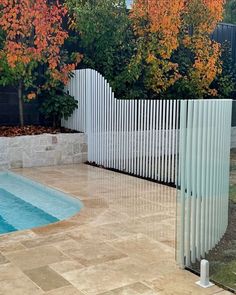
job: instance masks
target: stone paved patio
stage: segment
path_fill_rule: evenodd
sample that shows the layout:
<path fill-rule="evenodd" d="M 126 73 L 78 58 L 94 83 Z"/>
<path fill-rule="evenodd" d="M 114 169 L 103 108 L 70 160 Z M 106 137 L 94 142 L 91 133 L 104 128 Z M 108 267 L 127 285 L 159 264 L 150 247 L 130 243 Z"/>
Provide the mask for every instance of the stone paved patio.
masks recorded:
<path fill-rule="evenodd" d="M 15 171 L 38 181 L 68 193 L 82 200 L 84 207 L 79 214 L 68 220 L 44 227 L 0 236 L 0 295 L 38 295 L 42 294 L 55 295 L 126 295 L 181 294 L 217 294 L 222 295 L 231 293 L 222 290 L 215 286 L 206 290 L 201 289 L 194 284 L 199 279 L 189 272 L 181 270 L 175 264 L 175 190 L 167 187 L 143 180 L 85 165 L 69 165 L 65 166 L 23 169 Z"/>

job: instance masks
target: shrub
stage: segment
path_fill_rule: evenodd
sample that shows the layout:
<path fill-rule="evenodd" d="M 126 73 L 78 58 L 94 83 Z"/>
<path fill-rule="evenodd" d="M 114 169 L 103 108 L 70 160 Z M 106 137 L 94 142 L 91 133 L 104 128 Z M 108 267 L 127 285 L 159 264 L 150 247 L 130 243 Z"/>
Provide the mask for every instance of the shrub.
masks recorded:
<path fill-rule="evenodd" d="M 75 98 L 65 92 L 62 86 L 62 85 L 47 91 L 43 91 L 40 95 L 40 99 L 41 103 L 40 111 L 43 113 L 46 118 L 48 118 L 52 119 L 53 123 L 53 127 L 57 127 L 60 126 L 60 122 L 62 118 L 67 119 L 71 116 L 73 112 L 78 106 L 78 101 L 74 99 Z"/>

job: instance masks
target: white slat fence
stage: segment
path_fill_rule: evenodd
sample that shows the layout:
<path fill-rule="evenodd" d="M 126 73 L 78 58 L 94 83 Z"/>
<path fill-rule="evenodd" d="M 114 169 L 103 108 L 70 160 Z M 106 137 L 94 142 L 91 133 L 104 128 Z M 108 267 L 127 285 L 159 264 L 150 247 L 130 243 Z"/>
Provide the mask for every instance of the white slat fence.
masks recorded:
<path fill-rule="evenodd" d="M 104 167 L 169 184 L 176 184 L 178 193 L 177 202 L 177 260 L 181 266 L 188 266 L 202 257 L 217 244 L 225 232 L 228 222 L 229 155 L 230 151 L 230 141 L 232 100 L 190 100 L 186 101 L 174 100 L 124 100 L 116 99 L 106 79 L 93 69 L 76 70 L 67 90 L 78 100 L 78 108 L 67 121 L 62 120 L 63 126 L 86 133 L 88 137 L 88 161 Z"/>
<path fill-rule="evenodd" d="M 120 100 L 115 98 L 111 88 L 105 78 L 95 71 L 90 69 L 77 70 L 68 87 L 69 92 L 78 100 L 79 106 L 70 119 L 62 122 L 63 126 L 87 133 L 88 139 L 88 161 L 97 165 L 125 172 L 130 174 L 155 180 L 167 183 L 175 183 L 176 175 L 176 157 L 178 144 L 178 115 L 179 101 L 175 100 L 170 101 L 146 100 Z"/>

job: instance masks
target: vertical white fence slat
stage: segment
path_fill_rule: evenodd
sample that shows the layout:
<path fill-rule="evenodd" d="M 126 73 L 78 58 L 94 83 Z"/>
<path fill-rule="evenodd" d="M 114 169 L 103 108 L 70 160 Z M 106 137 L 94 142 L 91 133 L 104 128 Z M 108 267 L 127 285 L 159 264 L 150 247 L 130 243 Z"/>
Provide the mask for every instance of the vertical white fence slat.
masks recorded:
<path fill-rule="evenodd" d="M 160 145 L 161 143 L 161 181 L 164 181 L 164 165 L 165 149 L 165 136 L 166 120 L 166 102 L 167 101 L 163 100 L 162 118 L 162 126 L 161 133 L 162 135 Z"/>
<path fill-rule="evenodd" d="M 134 152 L 133 150 L 134 154 L 134 168 L 132 174 L 136 174 L 137 170 L 137 156 L 138 152 L 137 154 L 138 146 L 138 136 L 137 138 L 138 128 L 137 116 L 138 110 L 138 102 L 136 99 L 134 102 Z"/>
<path fill-rule="evenodd" d="M 148 176 L 152 179 L 154 179 L 155 175 L 155 165 L 154 167 L 155 161 L 154 163 L 155 157 L 155 138 L 157 137 L 155 133 L 156 128 L 157 128 L 155 124 L 156 124 L 156 119 L 155 121 L 156 113 L 156 109 L 157 101 L 153 101 L 152 118 L 152 130 L 151 139 L 152 147 L 150 149 L 151 163 L 150 176 Z"/>
<path fill-rule="evenodd" d="M 157 131 L 158 133 L 158 167 L 157 165 L 158 173 L 158 181 L 161 181 L 161 159 L 162 153 L 161 155 L 162 146 L 161 141 L 162 143 L 162 139 L 161 137 L 163 129 L 162 126 L 163 107 L 163 103 L 162 99 L 159 103 L 160 107 L 159 108 L 159 126 Z"/>
<path fill-rule="evenodd" d="M 167 181 L 170 182 L 171 182 L 171 172 L 172 156 L 172 145 L 173 139 L 172 141 L 173 131 L 173 100 L 171 100 L 170 103 L 170 112 L 169 117 L 170 115 L 169 124 L 169 134 L 168 143 L 169 141 L 168 148 L 168 174 Z"/>
<path fill-rule="evenodd" d="M 137 105 L 138 105 L 137 107 L 139 115 L 138 117 L 137 115 L 137 122 L 138 120 L 137 126 L 138 124 L 137 131 L 138 134 L 137 139 L 137 145 L 138 143 L 137 150 L 137 156 L 136 154 L 137 167 L 136 172 L 139 176 L 140 168 L 140 144 L 141 128 L 141 121 L 140 117 L 141 119 L 140 113 L 141 115 L 141 100 L 138 100 Z"/>
<path fill-rule="evenodd" d="M 160 101 L 157 101 L 157 107 L 155 115 L 155 122 L 156 126 L 155 131 L 155 153 L 154 151 L 153 155 L 155 159 L 155 166 L 154 179 L 157 180 L 158 180 L 158 161 L 159 145 L 159 126 L 160 108 Z"/>
<path fill-rule="evenodd" d="M 129 172 L 129 114 L 130 116 L 129 111 L 129 104 L 127 100 L 126 102 L 126 135 L 125 133 L 126 137 L 126 141 L 125 158 L 125 171 L 128 172 Z"/>
<path fill-rule="evenodd" d="M 170 102 L 168 99 L 167 103 L 165 123 L 166 121 L 166 123 L 164 131 L 165 133 L 165 143 L 164 160 L 164 182 L 167 182 L 168 176 L 168 145 L 169 141 L 168 143 L 169 138 L 168 133 L 169 132 L 170 134 L 171 129 L 169 127 L 169 110 Z M 167 131 L 168 129 L 168 132 Z"/>
<path fill-rule="evenodd" d="M 134 154 L 135 142 L 134 144 L 135 134 L 136 134 L 134 126 L 135 122 L 135 102 L 133 99 L 131 103 L 130 116 L 130 123 L 131 141 L 131 149 L 129 146 L 129 172 L 132 174 L 134 174 L 134 160 L 135 162 Z"/>
<path fill-rule="evenodd" d="M 140 164 L 139 171 L 139 175 L 142 176 L 143 174 L 143 143 L 144 141 L 143 136 L 144 124 L 143 126 L 144 120 L 144 102 L 145 101 L 141 100 L 141 108 L 139 120 L 141 121 L 140 130 L 140 152 L 138 156 L 139 158 Z"/>

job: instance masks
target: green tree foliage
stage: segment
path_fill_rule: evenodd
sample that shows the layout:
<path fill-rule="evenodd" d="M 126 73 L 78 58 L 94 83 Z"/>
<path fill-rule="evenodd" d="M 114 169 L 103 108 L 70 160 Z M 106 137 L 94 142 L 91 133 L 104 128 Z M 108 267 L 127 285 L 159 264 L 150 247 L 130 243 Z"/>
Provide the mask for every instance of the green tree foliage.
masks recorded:
<path fill-rule="evenodd" d="M 175 98 L 182 99 L 198 99 L 199 97 L 198 88 L 197 90 L 198 85 L 190 80 L 184 78 L 186 74 L 194 59 L 194 58 L 190 51 L 183 47 L 180 47 L 178 51 L 176 51 L 173 57 L 173 62 L 179 63 L 179 70 L 183 78 L 179 79 L 176 83 L 165 92 L 163 92 L 161 96 L 164 98 L 175 99 Z M 222 70 L 216 77 L 210 86 L 212 89 L 216 89 L 218 95 L 213 98 L 227 99 L 236 97 L 236 73 L 235 66 L 233 62 L 232 57 L 231 47 L 229 43 L 225 42 L 222 46 L 221 50 L 221 54 Z M 211 98 L 210 94 L 205 94 L 202 98 Z"/>
<path fill-rule="evenodd" d="M 133 33 L 129 16 L 129 12 L 126 7 L 125 0 L 66 0 L 71 16 L 71 26 L 75 31 L 74 35 L 71 37 L 71 41 L 80 46 L 80 51 L 83 55 L 83 59 L 80 66 L 92 68 L 101 73 L 109 82 L 115 92 L 116 96 L 120 98 L 136 98 L 144 95 L 145 90 L 141 79 L 137 79 L 137 73 L 140 69 L 137 67 L 130 67 L 130 62 L 135 50 L 135 38 Z"/>
<path fill-rule="evenodd" d="M 224 21 L 228 23 L 236 24 L 236 0 L 229 0 L 226 2 L 225 9 Z"/>
<path fill-rule="evenodd" d="M 0 50 L 3 48 L 4 44 L 5 36 L 4 32 L 0 29 Z"/>
<path fill-rule="evenodd" d="M 231 45 L 229 42 L 225 42 L 222 46 L 222 53 L 221 57 L 222 63 L 222 73 L 219 75 L 217 77 L 213 83 L 213 87 L 215 87 L 218 91 L 218 97 L 222 99 L 235 98 L 236 98 L 236 70 L 232 57 Z"/>

